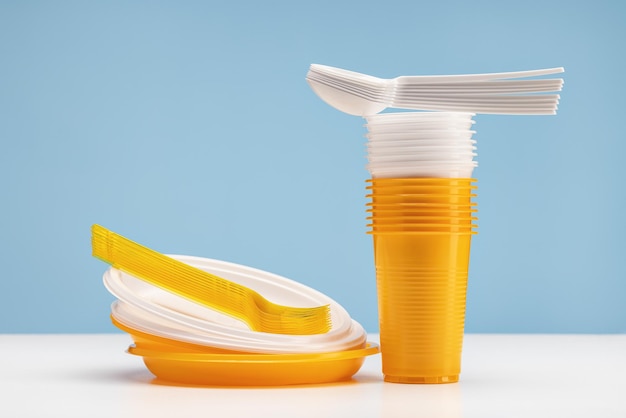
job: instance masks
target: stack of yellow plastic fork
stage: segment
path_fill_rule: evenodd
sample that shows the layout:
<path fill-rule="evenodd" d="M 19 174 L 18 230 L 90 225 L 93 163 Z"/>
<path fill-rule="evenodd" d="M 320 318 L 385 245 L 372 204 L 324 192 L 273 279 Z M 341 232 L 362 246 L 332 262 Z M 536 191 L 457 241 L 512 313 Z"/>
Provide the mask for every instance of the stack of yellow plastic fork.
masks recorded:
<path fill-rule="evenodd" d="M 175 294 L 243 321 L 253 330 L 263 332 L 279 334 L 304 335 L 320 334 L 328 332 L 332 328 L 329 305 L 310 308 L 292 307 L 280 305 L 270 302 L 254 290 L 199 269 L 138 244 L 99 225 L 92 225 L 92 249 L 93 255 L 117 268 L 145 281 Z"/>

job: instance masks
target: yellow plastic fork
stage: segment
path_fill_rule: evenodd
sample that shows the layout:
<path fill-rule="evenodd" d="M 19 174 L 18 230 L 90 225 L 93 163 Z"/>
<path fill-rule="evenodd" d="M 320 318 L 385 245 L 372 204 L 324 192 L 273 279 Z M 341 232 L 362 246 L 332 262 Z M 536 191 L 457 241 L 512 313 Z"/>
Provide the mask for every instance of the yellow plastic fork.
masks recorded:
<path fill-rule="evenodd" d="M 134 242 L 99 225 L 92 225 L 92 255 L 116 268 L 163 289 L 200 304 L 219 311 L 245 322 L 252 330 L 276 334 L 307 335 L 327 333 L 331 326 L 330 309 L 328 305 L 309 308 L 283 306 L 270 302 L 254 290 L 186 264 Z"/>

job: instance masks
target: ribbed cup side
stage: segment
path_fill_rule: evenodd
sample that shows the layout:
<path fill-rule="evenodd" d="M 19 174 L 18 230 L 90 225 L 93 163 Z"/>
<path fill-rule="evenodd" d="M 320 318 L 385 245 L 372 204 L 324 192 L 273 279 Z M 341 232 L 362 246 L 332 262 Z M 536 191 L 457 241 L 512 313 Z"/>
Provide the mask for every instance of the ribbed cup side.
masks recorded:
<path fill-rule="evenodd" d="M 383 370 L 386 380 L 412 382 L 444 382 L 457 380 L 460 372 L 465 313 L 470 239 L 471 235 L 459 236 L 443 234 L 418 236 L 374 235 L 374 249 L 375 253 Z"/>

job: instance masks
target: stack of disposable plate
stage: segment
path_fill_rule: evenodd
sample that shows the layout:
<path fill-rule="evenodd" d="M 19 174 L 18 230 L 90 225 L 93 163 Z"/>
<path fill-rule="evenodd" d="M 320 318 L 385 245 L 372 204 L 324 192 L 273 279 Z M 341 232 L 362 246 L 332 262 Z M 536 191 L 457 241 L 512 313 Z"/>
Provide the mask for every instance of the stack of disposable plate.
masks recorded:
<path fill-rule="evenodd" d="M 348 379 L 361 367 L 365 356 L 379 352 L 377 346 L 367 343 L 365 330 L 336 302 L 327 296 L 304 285 L 277 275 L 237 264 L 190 256 L 170 256 L 176 259 L 251 289 L 276 303 L 292 306 L 314 306 L 329 305 L 332 323 L 330 331 L 324 334 L 304 335 L 277 334 L 253 331 L 242 321 L 164 290 L 115 268 L 107 270 L 103 278 L 105 286 L 117 299 L 112 306 L 111 318 L 114 324 L 131 335 L 135 343 L 128 349 L 131 354 L 142 356 L 148 369 L 162 380 L 191 384 L 218 385 L 279 385 L 329 382 Z"/>

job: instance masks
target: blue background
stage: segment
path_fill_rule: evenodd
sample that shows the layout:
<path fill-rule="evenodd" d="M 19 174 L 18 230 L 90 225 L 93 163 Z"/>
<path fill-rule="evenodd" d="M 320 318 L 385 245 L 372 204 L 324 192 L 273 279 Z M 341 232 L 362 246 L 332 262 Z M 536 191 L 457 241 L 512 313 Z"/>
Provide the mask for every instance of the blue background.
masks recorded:
<path fill-rule="evenodd" d="M 162 252 L 197 255 L 241 263 L 277 273 L 312 286 L 336 299 L 370 332 L 378 331 L 371 238 L 365 233 L 365 164 L 363 119 L 338 112 L 316 97 L 304 80 L 309 64 L 320 63 L 380 76 L 496 72 L 565 66 L 565 84 L 558 116 L 477 116 L 479 234 L 473 242 L 466 326 L 467 332 L 578 333 L 626 333 L 626 269 L 624 265 L 624 160 L 626 153 L 624 128 L 626 3 L 619 1 L 487 1 L 330 1 L 307 2 L 77 1 L 0 1 L 0 179 L 1 185 L 0 248 L 1 276 L 0 332 L 114 332 L 108 316 L 112 296 L 100 284 L 106 265 L 90 256 L 90 226 L 96 222 Z"/>

